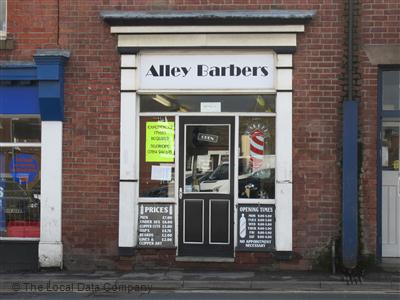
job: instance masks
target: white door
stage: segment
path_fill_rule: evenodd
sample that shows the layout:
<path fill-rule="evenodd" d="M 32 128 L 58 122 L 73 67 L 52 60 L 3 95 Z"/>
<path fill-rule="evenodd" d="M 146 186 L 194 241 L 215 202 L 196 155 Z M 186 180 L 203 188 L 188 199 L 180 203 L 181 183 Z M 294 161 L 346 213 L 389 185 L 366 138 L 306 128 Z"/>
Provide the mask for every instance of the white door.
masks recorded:
<path fill-rule="evenodd" d="M 399 140 L 400 122 L 384 122 L 382 127 L 383 131 L 382 148 L 382 163 L 383 167 L 382 174 L 382 257 L 400 257 L 400 193 L 399 150 Z"/>

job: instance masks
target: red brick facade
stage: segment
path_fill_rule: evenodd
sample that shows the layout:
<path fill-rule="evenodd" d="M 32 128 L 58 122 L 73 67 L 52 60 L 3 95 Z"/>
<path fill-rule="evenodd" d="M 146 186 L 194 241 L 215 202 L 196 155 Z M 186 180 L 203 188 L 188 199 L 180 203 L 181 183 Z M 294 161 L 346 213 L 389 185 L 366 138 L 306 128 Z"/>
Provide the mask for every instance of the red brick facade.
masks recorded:
<path fill-rule="evenodd" d="M 243 253 L 236 257 L 237 264 L 249 269 L 255 264 L 278 269 L 310 269 L 313 261 L 326 246 L 340 235 L 341 217 L 341 149 L 342 103 L 344 98 L 347 16 L 345 1 L 251 0 L 139 0 L 135 1 L 115 0 L 77 1 L 35 0 L 31 1 L 8 1 L 8 37 L 15 40 L 15 50 L 0 50 L 0 60 L 31 60 L 36 49 L 57 48 L 71 50 L 71 57 L 66 67 L 65 86 L 65 114 L 63 144 L 63 227 L 64 263 L 67 268 L 123 268 L 125 263 L 118 260 L 118 209 L 120 108 L 119 81 L 119 55 L 116 49 L 116 36 L 110 34 L 110 28 L 100 19 L 100 10 L 222 10 L 297 9 L 316 10 L 316 16 L 305 28 L 305 32 L 298 35 L 298 47 L 294 55 L 293 94 L 293 242 L 295 257 L 292 261 L 278 263 L 267 254 Z M 362 0 L 358 4 L 356 64 L 359 78 L 355 78 L 360 109 L 360 135 L 362 146 L 362 169 L 360 187 L 362 238 L 365 253 L 374 254 L 376 250 L 376 188 L 377 85 L 378 67 L 370 63 L 362 46 L 372 44 L 400 44 L 400 2 L 395 0 L 383 1 Z M 166 265 L 174 264 L 174 252 L 149 250 L 139 253 L 135 259 L 137 263 L 144 262 Z"/>

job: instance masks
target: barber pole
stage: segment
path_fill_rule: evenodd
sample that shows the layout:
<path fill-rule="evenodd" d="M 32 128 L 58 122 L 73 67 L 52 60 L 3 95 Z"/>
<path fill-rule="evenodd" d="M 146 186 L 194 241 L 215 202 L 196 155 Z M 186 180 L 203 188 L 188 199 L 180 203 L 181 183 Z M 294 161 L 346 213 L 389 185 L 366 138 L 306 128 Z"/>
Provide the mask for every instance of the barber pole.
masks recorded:
<path fill-rule="evenodd" d="M 263 163 L 264 157 L 264 153 L 265 137 L 264 133 L 257 129 L 257 130 L 253 132 L 250 136 L 250 159 L 251 165 L 253 172 L 257 170 L 261 169 Z"/>

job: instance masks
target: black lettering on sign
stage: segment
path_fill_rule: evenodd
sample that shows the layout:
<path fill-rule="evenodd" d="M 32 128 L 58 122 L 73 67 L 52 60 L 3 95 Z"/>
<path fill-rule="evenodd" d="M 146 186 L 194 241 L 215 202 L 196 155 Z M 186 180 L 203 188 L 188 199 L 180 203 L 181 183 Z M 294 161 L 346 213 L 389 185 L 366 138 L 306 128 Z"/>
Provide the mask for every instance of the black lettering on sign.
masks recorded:
<path fill-rule="evenodd" d="M 194 74 L 200 77 L 237 77 L 241 76 L 248 77 L 252 76 L 255 77 L 260 76 L 265 77 L 269 75 L 268 68 L 267 66 L 246 66 L 240 67 L 233 64 L 228 65 L 230 66 L 211 66 L 204 64 L 197 64 L 197 72 Z M 178 66 L 172 66 L 168 64 L 164 65 L 157 65 L 159 66 L 151 65 L 145 76 L 162 77 L 186 77 L 191 71 L 192 67 Z"/>

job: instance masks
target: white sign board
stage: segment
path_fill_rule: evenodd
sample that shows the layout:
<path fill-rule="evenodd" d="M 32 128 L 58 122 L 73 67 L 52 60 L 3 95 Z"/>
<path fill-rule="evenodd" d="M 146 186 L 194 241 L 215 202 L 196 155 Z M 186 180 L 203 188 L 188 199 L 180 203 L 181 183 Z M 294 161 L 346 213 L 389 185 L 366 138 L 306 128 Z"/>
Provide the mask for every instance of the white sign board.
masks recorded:
<path fill-rule="evenodd" d="M 237 90 L 244 89 L 271 89 L 275 88 L 275 61 L 273 53 L 239 54 L 169 54 L 161 55 L 144 53 L 140 57 L 140 77 L 139 88 L 152 90 L 163 89 L 233 89 Z"/>
<path fill-rule="evenodd" d="M 221 112 L 221 102 L 201 102 L 200 109 L 201 112 Z"/>

